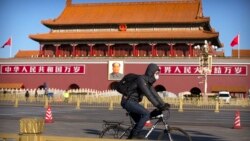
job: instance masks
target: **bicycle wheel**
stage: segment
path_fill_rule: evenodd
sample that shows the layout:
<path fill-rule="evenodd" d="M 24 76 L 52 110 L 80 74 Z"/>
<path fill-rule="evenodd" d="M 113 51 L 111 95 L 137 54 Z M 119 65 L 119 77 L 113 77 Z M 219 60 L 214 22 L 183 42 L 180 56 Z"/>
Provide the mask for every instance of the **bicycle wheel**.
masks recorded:
<path fill-rule="evenodd" d="M 124 138 L 124 139 L 128 137 L 129 133 L 129 130 L 124 128 L 123 127 L 118 125 L 119 126 L 109 126 L 103 129 L 104 130 L 100 133 L 99 138 L 111 138 L 109 139 L 113 138 L 120 139 Z"/>
<path fill-rule="evenodd" d="M 158 136 L 158 140 L 173 141 L 192 141 L 191 137 L 186 132 L 180 128 L 176 127 L 169 127 L 169 131 L 165 130 L 159 134 L 161 135 Z M 171 136 L 172 140 L 171 140 L 169 136 Z"/>

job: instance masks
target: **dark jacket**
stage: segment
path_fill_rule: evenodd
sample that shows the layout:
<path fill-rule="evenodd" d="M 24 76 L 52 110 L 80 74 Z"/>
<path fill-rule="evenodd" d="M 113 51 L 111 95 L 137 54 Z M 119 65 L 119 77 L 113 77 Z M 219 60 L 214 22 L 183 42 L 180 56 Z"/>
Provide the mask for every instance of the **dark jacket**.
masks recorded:
<path fill-rule="evenodd" d="M 146 96 L 149 101 L 156 107 L 159 108 L 163 106 L 164 106 L 165 103 L 164 102 L 160 97 L 155 90 L 152 85 L 156 80 L 154 77 L 154 73 L 157 71 L 159 71 L 159 67 L 155 64 L 149 64 L 146 71 L 144 75 L 140 75 L 137 80 L 130 88 L 134 90 L 129 97 L 129 99 L 139 102 L 142 100 L 143 96 Z"/>

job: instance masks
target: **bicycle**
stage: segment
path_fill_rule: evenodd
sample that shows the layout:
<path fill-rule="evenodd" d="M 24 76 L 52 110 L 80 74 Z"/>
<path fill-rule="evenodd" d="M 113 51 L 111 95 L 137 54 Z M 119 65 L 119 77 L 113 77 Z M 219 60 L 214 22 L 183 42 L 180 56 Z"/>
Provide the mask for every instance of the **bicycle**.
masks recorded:
<path fill-rule="evenodd" d="M 167 122 L 167 120 L 170 116 L 170 112 L 171 111 L 167 110 L 167 116 L 163 116 L 165 115 L 162 113 L 156 116 L 151 118 L 153 120 L 157 120 L 153 125 L 148 131 L 144 137 L 146 140 L 156 128 L 159 123 L 163 123 L 164 127 L 158 137 L 158 140 L 178 141 L 192 141 L 191 137 L 189 136 L 187 132 L 186 132 L 182 129 L 178 127 L 171 127 Z M 126 114 L 130 117 L 130 125 L 127 125 L 122 122 L 116 121 L 108 121 L 104 120 L 103 129 L 100 134 L 99 137 L 102 138 L 110 138 L 123 139 L 127 138 L 134 125 L 134 123 L 132 119 L 129 115 L 129 113 Z"/>

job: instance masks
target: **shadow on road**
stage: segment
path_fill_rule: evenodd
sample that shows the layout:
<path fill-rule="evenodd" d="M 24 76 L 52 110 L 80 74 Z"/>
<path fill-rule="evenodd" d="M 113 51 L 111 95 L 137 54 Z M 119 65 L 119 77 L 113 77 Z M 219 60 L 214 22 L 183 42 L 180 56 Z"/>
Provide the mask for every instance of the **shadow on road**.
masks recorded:
<path fill-rule="evenodd" d="M 99 135 L 101 131 L 100 130 L 88 129 L 83 129 L 84 133 L 86 134 L 90 134 L 99 136 Z"/>
<path fill-rule="evenodd" d="M 186 130 L 191 137 L 192 139 L 192 141 L 227 141 L 219 137 L 214 136 L 214 135 L 201 132 L 197 131 Z"/>

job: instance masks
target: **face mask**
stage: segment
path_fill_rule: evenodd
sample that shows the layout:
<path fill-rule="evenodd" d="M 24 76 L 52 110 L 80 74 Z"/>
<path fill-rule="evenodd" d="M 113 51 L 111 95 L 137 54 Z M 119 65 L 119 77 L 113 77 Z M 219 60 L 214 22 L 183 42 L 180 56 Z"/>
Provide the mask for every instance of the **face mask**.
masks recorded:
<path fill-rule="evenodd" d="M 154 74 L 154 77 L 157 81 L 159 78 L 159 74 Z"/>

